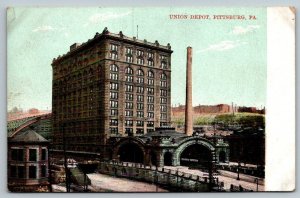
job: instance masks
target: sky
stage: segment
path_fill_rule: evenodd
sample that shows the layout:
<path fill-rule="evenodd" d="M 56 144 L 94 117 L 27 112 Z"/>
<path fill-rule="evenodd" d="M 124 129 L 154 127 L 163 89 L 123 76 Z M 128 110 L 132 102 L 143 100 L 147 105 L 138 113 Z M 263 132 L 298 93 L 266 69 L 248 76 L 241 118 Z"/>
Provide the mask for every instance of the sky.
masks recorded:
<path fill-rule="evenodd" d="M 26 110 L 30 108 L 36 108 L 44 110 L 51 110 L 52 90 L 52 72 L 51 63 L 53 58 L 68 52 L 70 45 L 76 42 L 81 43 L 93 38 L 96 32 L 101 33 L 106 26 L 110 32 L 117 33 L 121 30 L 124 35 L 131 37 L 137 36 L 137 24 L 138 26 L 138 39 L 145 39 L 150 42 L 157 40 L 162 45 L 171 44 L 173 52 L 171 63 L 171 100 L 172 105 L 185 104 L 185 86 L 186 48 L 190 45 L 193 49 L 193 63 L 192 67 L 193 85 L 193 105 L 236 104 L 240 106 L 254 106 L 260 108 L 266 104 L 267 58 L 267 41 L 266 8 L 224 8 L 220 7 L 214 8 L 169 7 L 159 8 L 105 8 L 101 7 L 69 8 L 23 8 L 11 8 L 7 10 L 7 96 L 8 110 L 16 106 Z M 170 19 L 170 15 L 210 15 L 209 19 Z M 217 20 L 213 19 L 213 15 L 244 15 L 246 20 L 227 20 L 223 19 Z M 248 15 L 255 16 L 257 20 L 250 20 Z"/>

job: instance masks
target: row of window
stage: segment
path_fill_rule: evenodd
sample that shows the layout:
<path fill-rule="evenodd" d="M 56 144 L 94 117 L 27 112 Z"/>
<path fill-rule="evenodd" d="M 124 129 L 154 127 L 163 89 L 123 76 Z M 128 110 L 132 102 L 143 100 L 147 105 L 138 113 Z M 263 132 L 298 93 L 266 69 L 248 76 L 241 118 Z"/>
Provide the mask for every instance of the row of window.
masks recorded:
<path fill-rule="evenodd" d="M 115 65 L 111 65 L 110 71 L 111 71 L 110 75 L 110 79 L 113 80 L 119 80 L 118 67 Z M 128 82 L 133 82 L 134 80 L 133 74 L 133 70 L 129 67 L 127 67 L 125 71 L 125 81 Z M 140 84 L 143 84 L 144 82 L 144 73 L 140 68 L 137 72 L 136 82 Z M 154 74 L 152 71 L 148 71 L 147 78 L 148 76 L 147 83 L 149 85 L 154 85 Z M 160 77 L 161 81 L 160 82 L 160 86 L 165 87 L 167 87 L 167 78 L 166 74 L 162 73 Z"/>
<path fill-rule="evenodd" d="M 109 57 L 112 59 L 117 60 L 118 58 L 118 45 L 114 44 L 111 44 L 110 47 L 110 53 Z M 125 58 L 126 62 L 131 63 L 133 63 L 133 49 L 127 47 L 125 50 Z M 144 51 L 140 50 L 137 50 L 136 53 L 136 63 L 142 65 L 144 65 Z M 154 65 L 154 53 L 152 52 L 147 52 L 147 56 L 146 61 L 147 59 L 147 65 L 153 67 Z M 168 59 L 167 61 L 167 56 L 163 55 L 160 55 L 160 67 L 164 69 L 167 69 L 167 65 Z"/>
<path fill-rule="evenodd" d="M 119 99 L 118 98 L 118 92 L 110 92 L 110 99 L 115 100 Z M 126 93 L 125 96 L 126 101 L 133 101 L 134 97 L 134 95 L 129 93 Z M 147 96 L 147 103 L 154 103 L 154 96 Z M 137 95 L 137 102 L 144 102 L 144 96 L 142 95 Z M 160 97 L 160 103 L 163 104 L 167 104 L 167 98 L 163 97 Z M 111 105 L 113 105 L 112 102 Z M 165 94 L 164 92 L 163 94 Z"/>
<path fill-rule="evenodd" d="M 118 109 L 110 109 L 110 116 L 118 116 Z M 125 110 L 125 117 L 133 117 L 133 111 L 131 110 Z M 160 115 L 160 119 L 167 119 L 167 117 L 166 108 L 165 111 L 164 109 Z M 144 111 L 137 111 L 136 114 L 137 117 L 140 118 L 144 118 Z M 152 118 L 153 120 L 154 116 L 154 112 L 147 112 L 147 118 Z"/>
<path fill-rule="evenodd" d="M 26 167 L 24 166 L 20 166 L 10 165 L 10 177 L 13 178 L 26 178 Z M 38 175 L 37 166 L 30 165 L 29 167 L 28 165 L 28 178 L 30 179 L 34 179 L 38 178 Z M 45 165 L 41 165 L 40 177 L 47 177 L 47 166 Z"/>
<path fill-rule="evenodd" d="M 133 102 L 125 102 L 125 109 L 133 109 L 134 105 Z M 110 107 L 113 108 L 118 108 L 118 101 L 110 100 Z M 137 103 L 137 109 L 140 110 L 144 110 L 144 103 Z M 150 111 L 154 111 L 154 104 L 147 104 L 147 110 Z M 165 105 L 160 105 L 160 111 L 162 112 L 166 112 L 167 110 L 167 106 Z"/>
<path fill-rule="evenodd" d="M 16 161 L 25 161 L 25 149 L 19 148 L 12 148 L 11 151 L 11 160 Z M 29 161 L 36 162 L 38 160 L 37 157 L 37 149 L 29 149 Z M 46 149 L 42 149 L 42 153 L 40 161 L 41 160 L 47 160 L 47 151 Z"/>

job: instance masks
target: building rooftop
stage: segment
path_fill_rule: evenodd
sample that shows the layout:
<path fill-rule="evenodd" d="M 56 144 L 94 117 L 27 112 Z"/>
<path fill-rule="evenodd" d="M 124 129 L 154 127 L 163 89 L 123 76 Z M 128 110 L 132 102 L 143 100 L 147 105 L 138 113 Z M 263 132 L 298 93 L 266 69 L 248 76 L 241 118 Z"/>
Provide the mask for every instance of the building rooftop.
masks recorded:
<path fill-rule="evenodd" d="M 30 129 L 28 130 L 27 130 L 17 135 L 9 140 L 11 142 L 23 142 L 27 143 L 26 142 L 30 143 L 34 142 L 39 143 L 44 142 L 48 142 L 48 140 L 47 140 L 43 137 L 34 131 Z"/>
<path fill-rule="evenodd" d="M 160 45 L 158 41 L 156 40 L 153 44 L 152 42 L 148 42 L 146 39 L 142 40 L 140 40 L 135 37 L 131 38 L 126 36 L 120 30 L 119 34 L 112 33 L 108 31 L 107 27 L 105 27 L 101 34 L 97 32 L 94 37 L 95 38 L 90 39 L 86 42 L 81 44 L 77 43 L 72 44 L 70 48 L 70 51 L 63 55 L 53 59 L 52 63 L 54 63 L 65 58 L 70 55 L 79 50 L 82 49 L 88 45 L 96 40 L 103 38 L 112 38 L 119 39 L 124 41 L 131 42 L 135 44 L 145 45 L 145 46 L 154 48 L 166 50 L 172 52 L 171 50 L 171 46 L 168 42 L 167 46 Z"/>

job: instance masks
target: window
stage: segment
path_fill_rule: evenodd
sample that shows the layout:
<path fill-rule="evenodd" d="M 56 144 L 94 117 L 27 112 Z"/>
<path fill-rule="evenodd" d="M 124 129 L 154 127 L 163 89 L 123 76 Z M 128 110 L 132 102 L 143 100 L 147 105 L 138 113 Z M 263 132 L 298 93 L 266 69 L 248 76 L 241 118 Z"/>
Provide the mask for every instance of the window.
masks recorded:
<path fill-rule="evenodd" d="M 110 71 L 113 72 L 118 72 L 118 66 L 114 65 L 111 65 L 110 67 Z"/>
<path fill-rule="evenodd" d="M 18 166 L 17 171 L 18 169 L 18 178 L 25 178 L 25 167 L 23 166 Z"/>
<path fill-rule="evenodd" d="M 11 164 L 10 169 L 10 177 L 15 178 L 17 175 L 17 166 L 12 166 Z"/>
<path fill-rule="evenodd" d="M 154 78 L 154 73 L 152 71 L 148 71 L 147 77 L 150 78 Z"/>
<path fill-rule="evenodd" d="M 166 74 L 162 73 L 160 77 L 161 80 L 166 80 L 167 78 Z"/>
<path fill-rule="evenodd" d="M 113 134 L 118 134 L 118 127 L 110 127 L 110 133 Z"/>
<path fill-rule="evenodd" d="M 110 85 L 110 90 L 118 90 L 118 83 L 115 83 L 111 82 Z"/>
<path fill-rule="evenodd" d="M 126 89 L 125 87 L 126 92 L 133 92 L 133 85 L 126 85 Z"/>
<path fill-rule="evenodd" d="M 148 52 L 148 59 L 153 59 L 154 57 L 154 53 L 150 52 Z"/>
<path fill-rule="evenodd" d="M 133 128 L 125 128 L 125 134 L 133 134 Z"/>
<path fill-rule="evenodd" d="M 154 73 L 152 71 L 148 71 L 147 76 L 148 77 L 147 82 L 148 85 L 154 85 Z"/>
<path fill-rule="evenodd" d="M 144 87 L 142 87 L 138 86 L 137 89 L 137 93 L 142 93 L 140 94 L 144 93 Z"/>
<path fill-rule="evenodd" d="M 137 64 L 142 65 L 144 65 L 144 59 L 139 57 L 137 59 Z"/>
<path fill-rule="evenodd" d="M 165 90 L 161 89 L 160 91 L 160 95 L 166 97 L 167 95 L 167 90 Z"/>
<path fill-rule="evenodd" d="M 126 75 L 125 77 L 125 81 L 128 82 L 133 82 L 133 76 L 130 76 Z"/>
<path fill-rule="evenodd" d="M 160 98 L 160 103 L 162 104 L 166 104 L 167 102 L 167 98 Z"/>
<path fill-rule="evenodd" d="M 29 149 L 29 161 L 37 161 L 37 149 Z"/>
<path fill-rule="evenodd" d="M 110 58 L 114 60 L 117 60 L 118 58 L 118 53 L 116 52 L 110 52 Z"/>
<path fill-rule="evenodd" d="M 29 166 L 29 178 L 35 179 L 36 177 L 37 179 L 37 167 L 35 166 Z"/>
<path fill-rule="evenodd" d="M 163 69 L 167 69 L 167 63 L 164 61 L 162 61 L 161 64 L 161 68 Z"/>
<path fill-rule="evenodd" d="M 126 102 L 125 105 L 125 109 L 133 109 L 133 103 L 131 102 Z"/>
<path fill-rule="evenodd" d="M 161 105 L 160 107 L 160 111 L 163 112 L 167 112 L 167 106 L 165 105 Z"/>
<path fill-rule="evenodd" d="M 147 106 L 147 110 L 150 111 L 154 111 L 154 104 L 148 104 Z"/>
<path fill-rule="evenodd" d="M 44 149 L 43 147 L 42 152 L 42 156 L 41 160 L 48 160 L 46 159 L 47 157 L 47 149 Z"/>
<path fill-rule="evenodd" d="M 133 69 L 132 69 L 129 67 L 128 66 L 125 70 L 125 81 L 129 82 L 133 82 Z"/>
<path fill-rule="evenodd" d="M 118 74 L 116 73 L 110 73 L 110 79 L 113 80 L 118 80 Z"/>
<path fill-rule="evenodd" d="M 137 111 L 137 117 L 142 118 L 144 117 L 144 112 L 142 111 Z"/>
<path fill-rule="evenodd" d="M 166 122 L 160 122 L 160 126 L 168 126 L 168 123 Z"/>
<path fill-rule="evenodd" d="M 133 94 L 126 93 L 125 95 L 125 99 L 129 101 L 133 101 Z"/>
<path fill-rule="evenodd" d="M 118 120 L 116 119 L 110 119 L 110 126 L 118 126 Z"/>
<path fill-rule="evenodd" d="M 110 115 L 113 116 L 117 116 L 118 114 L 118 110 L 116 109 L 111 109 L 110 111 Z"/>
<path fill-rule="evenodd" d="M 12 149 L 11 152 L 11 159 L 15 161 L 24 161 L 24 150 L 22 149 Z"/>
<path fill-rule="evenodd" d="M 147 102 L 150 103 L 154 103 L 154 96 L 147 96 Z"/>
<path fill-rule="evenodd" d="M 118 106 L 118 101 L 110 100 L 110 107 L 113 108 L 117 108 Z"/>
<path fill-rule="evenodd" d="M 147 123 L 147 127 L 154 127 L 154 122 L 152 121 L 148 121 Z"/>
<path fill-rule="evenodd" d="M 118 99 L 118 92 L 110 92 L 110 99 Z"/>
<path fill-rule="evenodd" d="M 160 115 L 160 119 L 167 119 L 167 114 L 165 113 L 161 113 Z"/>
<path fill-rule="evenodd" d="M 139 102 L 143 102 L 144 100 L 144 96 L 142 95 L 137 95 L 137 101 Z"/>
<path fill-rule="evenodd" d="M 47 169 L 46 165 L 41 165 L 41 177 L 47 177 Z"/>
<path fill-rule="evenodd" d="M 110 44 L 110 50 L 113 51 L 118 51 L 118 45 L 114 44 Z"/>
<path fill-rule="evenodd" d="M 132 48 L 128 48 L 127 46 L 126 50 L 126 54 L 128 54 L 132 55 L 133 53 L 131 52 L 133 52 Z"/>
<path fill-rule="evenodd" d="M 125 110 L 125 117 L 132 117 L 133 115 L 133 111 L 131 110 Z"/>
<path fill-rule="evenodd" d="M 142 103 L 137 103 L 137 109 L 139 110 L 143 110 L 144 108 L 144 104 Z"/>
<path fill-rule="evenodd" d="M 144 76 L 144 73 L 140 68 L 137 72 L 137 76 Z"/>
<path fill-rule="evenodd" d="M 154 129 L 150 128 L 151 129 L 147 129 L 147 133 L 155 132 L 154 131 Z"/>
<path fill-rule="evenodd" d="M 142 121 L 138 120 L 137 122 L 136 120 L 136 126 L 139 127 L 143 127 L 144 125 L 144 121 Z"/>
<path fill-rule="evenodd" d="M 133 69 L 129 67 L 127 67 L 125 71 L 125 74 L 129 75 L 133 75 Z"/>
<path fill-rule="evenodd" d="M 147 87 L 147 94 L 150 95 L 154 95 L 154 88 L 151 88 Z"/>
<path fill-rule="evenodd" d="M 144 52 L 141 50 L 137 50 L 137 56 L 139 57 L 143 57 L 144 56 Z"/>
<path fill-rule="evenodd" d="M 128 55 L 126 55 L 126 62 L 132 63 L 133 61 L 133 57 Z"/>
<path fill-rule="evenodd" d="M 154 118 L 154 112 L 148 112 L 147 114 L 147 118 Z"/>
<path fill-rule="evenodd" d="M 148 66 L 154 66 L 154 61 L 150 59 L 149 61 L 148 59 Z"/>
<path fill-rule="evenodd" d="M 161 65 L 162 70 L 163 69 L 167 69 L 167 56 L 163 55 L 161 55 L 160 57 Z"/>
<path fill-rule="evenodd" d="M 136 130 L 136 134 L 144 134 L 144 129 L 138 128 Z"/>
<path fill-rule="evenodd" d="M 133 61 L 132 53 L 132 49 L 130 48 L 126 48 L 126 55 L 125 53 L 126 58 L 126 62 L 132 63 Z"/>
<path fill-rule="evenodd" d="M 131 120 L 125 120 L 125 126 L 133 126 L 133 121 Z"/>

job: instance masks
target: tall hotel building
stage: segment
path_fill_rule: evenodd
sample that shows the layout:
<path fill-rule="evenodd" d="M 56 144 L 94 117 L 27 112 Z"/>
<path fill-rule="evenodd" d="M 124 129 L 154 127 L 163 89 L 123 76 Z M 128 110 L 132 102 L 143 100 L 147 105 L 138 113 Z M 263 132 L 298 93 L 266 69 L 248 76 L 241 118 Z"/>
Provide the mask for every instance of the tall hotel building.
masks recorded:
<path fill-rule="evenodd" d="M 70 52 L 53 60 L 52 64 L 53 72 L 53 92 L 52 105 L 53 127 L 53 144 L 57 150 L 61 150 L 63 141 L 63 132 L 66 142 L 66 149 L 70 151 L 96 153 L 102 153 L 107 141 L 110 137 L 141 136 L 144 134 L 154 131 L 155 127 L 169 125 L 171 120 L 171 105 L 170 101 L 171 87 L 171 56 L 172 52 L 170 44 L 163 46 L 156 41 L 152 43 L 142 40 L 127 37 L 121 32 L 117 34 L 110 33 L 106 27 L 101 34 L 97 33 L 93 38 L 82 44 L 76 43 L 70 46 Z"/>

